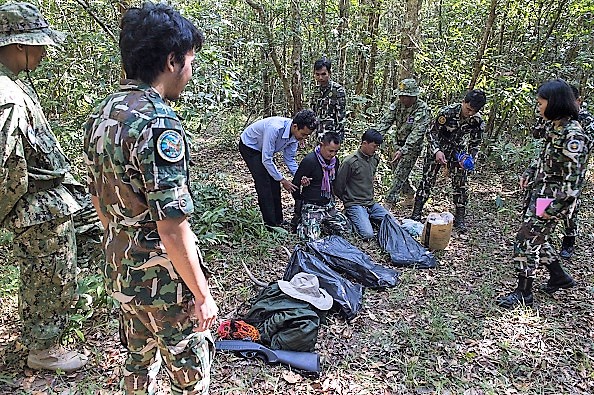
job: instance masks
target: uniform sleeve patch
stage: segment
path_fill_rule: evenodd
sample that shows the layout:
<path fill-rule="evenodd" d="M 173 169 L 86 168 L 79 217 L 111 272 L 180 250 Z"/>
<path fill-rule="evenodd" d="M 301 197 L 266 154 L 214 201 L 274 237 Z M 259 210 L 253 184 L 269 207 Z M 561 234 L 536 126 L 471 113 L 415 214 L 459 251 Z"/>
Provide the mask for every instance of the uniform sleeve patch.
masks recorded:
<path fill-rule="evenodd" d="M 183 158 L 185 153 L 185 146 L 183 138 L 180 132 L 175 130 L 164 130 L 159 136 L 156 143 L 156 149 L 159 156 L 166 161 L 173 163 L 177 162 Z"/>
<path fill-rule="evenodd" d="M 446 124 L 447 119 L 446 118 L 443 114 L 442 116 L 439 116 L 437 120 L 440 125 L 442 125 Z"/>
<path fill-rule="evenodd" d="M 581 140 L 573 139 L 567 142 L 566 148 L 568 152 L 573 153 L 577 153 L 582 151 L 583 149 L 583 143 Z"/>

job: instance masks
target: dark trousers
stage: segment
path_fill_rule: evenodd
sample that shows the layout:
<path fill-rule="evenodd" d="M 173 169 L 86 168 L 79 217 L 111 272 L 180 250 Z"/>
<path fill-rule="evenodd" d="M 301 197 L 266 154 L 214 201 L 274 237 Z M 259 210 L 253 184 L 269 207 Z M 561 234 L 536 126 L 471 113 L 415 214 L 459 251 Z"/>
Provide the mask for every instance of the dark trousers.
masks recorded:
<path fill-rule="evenodd" d="M 281 197 L 281 187 L 280 182 L 275 180 L 269 174 L 262 162 L 262 152 L 248 147 L 240 140 L 239 145 L 239 150 L 242 157 L 246 163 L 251 174 L 254 180 L 256 191 L 258 198 L 258 204 L 265 224 L 269 226 L 280 226 L 283 220 Z"/>

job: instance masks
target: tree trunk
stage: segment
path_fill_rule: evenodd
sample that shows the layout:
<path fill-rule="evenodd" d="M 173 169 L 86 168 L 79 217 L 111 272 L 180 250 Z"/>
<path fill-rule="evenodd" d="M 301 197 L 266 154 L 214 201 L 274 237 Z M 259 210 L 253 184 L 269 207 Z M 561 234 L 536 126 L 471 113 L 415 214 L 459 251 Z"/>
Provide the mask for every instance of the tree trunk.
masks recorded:
<path fill-rule="evenodd" d="M 338 54 L 338 58 L 340 70 L 340 74 L 345 81 L 347 77 L 346 71 L 347 59 L 347 40 L 345 36 L 346 31 L 348 27 L 349 17 L 350 0 L 339 0 L 339 16 L 340 20 L 338 28 L 339 46 Z"/>
<path fill-rule="evenodd" d="M 422 0 L 407 0 L 406 5 L 406 11 L 404 25 L 402 31 L 401 41 L 400 64 L 399 78 L 402 79 L 414 77 L 415 73 L 414 68 L 415 51 L 417 48 L 420 37 L 419 32 L 419 12 L 422 5 Z"/>
<path fill-rule="evenodd" d="M 267 19 L 265 11 L 261 4 L 252 0 L 245 0 L 248 5 L 256 12 L 262 25 L 267 43 L 268 48 L 268 52 L 276 71 L 282 84 L 284 93 L 287 101 L 287 107 L 291 112 L 294 107 L 291 86 L 290 82 L 284 71 L 273 44 L 273 35 L 270 26 L 270 21 Z"/>
<path fill-rule="evenodd" d="M 372 2 L 373 10 L 369 18 L 369 22 L 370 28 L 369 35 L 371 42 L 369 61 L 367 73 L 367 86 L 366 93 L 368 97 L 374 97 L 375 79 L 374 79 L 378 53 L 378 34 L 380 15 L 381 0 L 375 0 Z M 368 105 L 364 106 L 368 108 Z"/>
<path fill-rule="evenodd" d="M 293 46 L 292 51 L 291 60 L 293 71 L 292 70 L 291 88 L 293 105 L 292 109 L 294 115 L 303 108 L 303 80 L 301 72 L 302 67 L 301 56 L 302 52 L 301 31 L 301 13 L 298 0 L 293 0 L 291 3 L 291 9 L 293 17 L 292 46 Z"/>
<path fill-rule="evenodd" d="M 473 90 L 476 83 L 480 74 L 482 63 L 483 58 L 488 41 L 491 34 L 496 15 L 496 11 L 498 0 L 491 0 L 489 15 L 486 22 L 486 25 L 483 31 L 483 35 L 480 46 L 477 53 L 474 64 L 474 68 L 471 80 L 468 86 L 468 90 Z"/>

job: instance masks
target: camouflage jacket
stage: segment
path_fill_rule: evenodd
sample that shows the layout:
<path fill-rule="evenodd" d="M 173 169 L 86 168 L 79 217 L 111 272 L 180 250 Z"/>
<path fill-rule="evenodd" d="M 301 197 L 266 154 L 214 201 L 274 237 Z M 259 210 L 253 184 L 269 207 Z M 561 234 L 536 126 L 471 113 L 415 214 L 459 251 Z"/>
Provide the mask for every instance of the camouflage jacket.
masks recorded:
<path fill-rule="evenodd" d="M 424 101 L 417 99 L 414 105 L 409 108 L 407 108 L 396 99 L 390 106 L 388 110 L 383 116 L 379 124 L 376 129 L 386 137 L 388 143 L 392 145 L 394 152 L 401 151 L 403 155 L 413 152 L 420 153 L 423 144 L 423 140 L 430 118 L 430 111 L 427 105 Z M 389 129 L 391 132 L 386 133 Z"/>
<path fill-rule="evenodd" d="M 344 88 L 339 84 L 331 80 L 326 87 L 316 86 L 311 101 L 311 108 L 316 114 L 320 121 L 320 128 L 319 132 L 330 131 L 334 131 L 340 133 L 344 132 L 346 117 L 346 93 Z"/>
<path fill-rule="evenodd" d="M 114 298 L 123 303 L 132 303 L 157 305 L 177 303 L 192 296 L 168 258 L 157 229 L 156 222 L 167 218 L 182 218 L 193 212 L 194 207 L 189 188 L 189 154 L 186 136 L 179 119 L 173 110 L 152 87 L 132 80 L 123 80 L 119 91 L 107 97 L 97 108 L 86 123 L 84 147 L 88 172 L 88 183 L 91 194 L 98 197 L 101 212 L 110 222 L 104 238 L 106 256 L 105 273 L 108 287 Z"/>
<path fill-rule="evenodd" d="M 534 170 L 534 176 L 531 188 L 533 192 L 532 198 L 554 198 L 552 204 L 546 209 L 546 213 L 554 217 L 569 214 L 574 208 L 582 187 L 592 144 L 589 137 L 582 129 L 578 122 L 570 120 L 562 122 L 559 126 L 550 129 L 546 137 L 543 148 L 536 162 Z"/>
<path fill-rule="evenodd" d="M 79 185 L 69 172 L 70 162 L 63 152 L 44 115 L 40 104 L 34 91 L 0 63 L 0 197 L 0 226 L 12 230 L 42 223 L 73 214 L 82 208 L 64 185 Z"/>
<path fill-rule="evenodd" d="M 481 115 L 478 113 L 466 119 L 461 119 L 461 102 L 443 107 L 439 111 L 436 118 L 432 122 L 429 127 L 427 134 L 428 144 L 428 155 L 435 155 L 436 152 L 441 150 L 445 155 L 447 160 L 451 162 L 457 162 L 455 155 L 460 152 L 467 152 L 476 158 L 482 141 L 485 125 Z"/>

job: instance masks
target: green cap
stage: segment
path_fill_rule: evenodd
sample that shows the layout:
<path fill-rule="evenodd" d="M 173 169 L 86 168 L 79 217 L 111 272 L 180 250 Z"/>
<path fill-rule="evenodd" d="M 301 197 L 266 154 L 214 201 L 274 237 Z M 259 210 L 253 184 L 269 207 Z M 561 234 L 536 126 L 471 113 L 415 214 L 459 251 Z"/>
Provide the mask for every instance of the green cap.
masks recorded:
<path fill-rule="evenodd" d="M 420 93 L 419 87 L 415 79 L 409 78 L 410 79 L 405 79 L 401 81 L 396 92 L 396 96 L 412 96 L 417 97 Z"/>
<path fill-rule="evenodd" d="M 65 34 L 51 28 L 38 9 L 33 4 L 22 2 L 13 2 L 0 6 L 0 47 L 12 44 L 37 45 L 59 45 L 65 40 Z"/>

